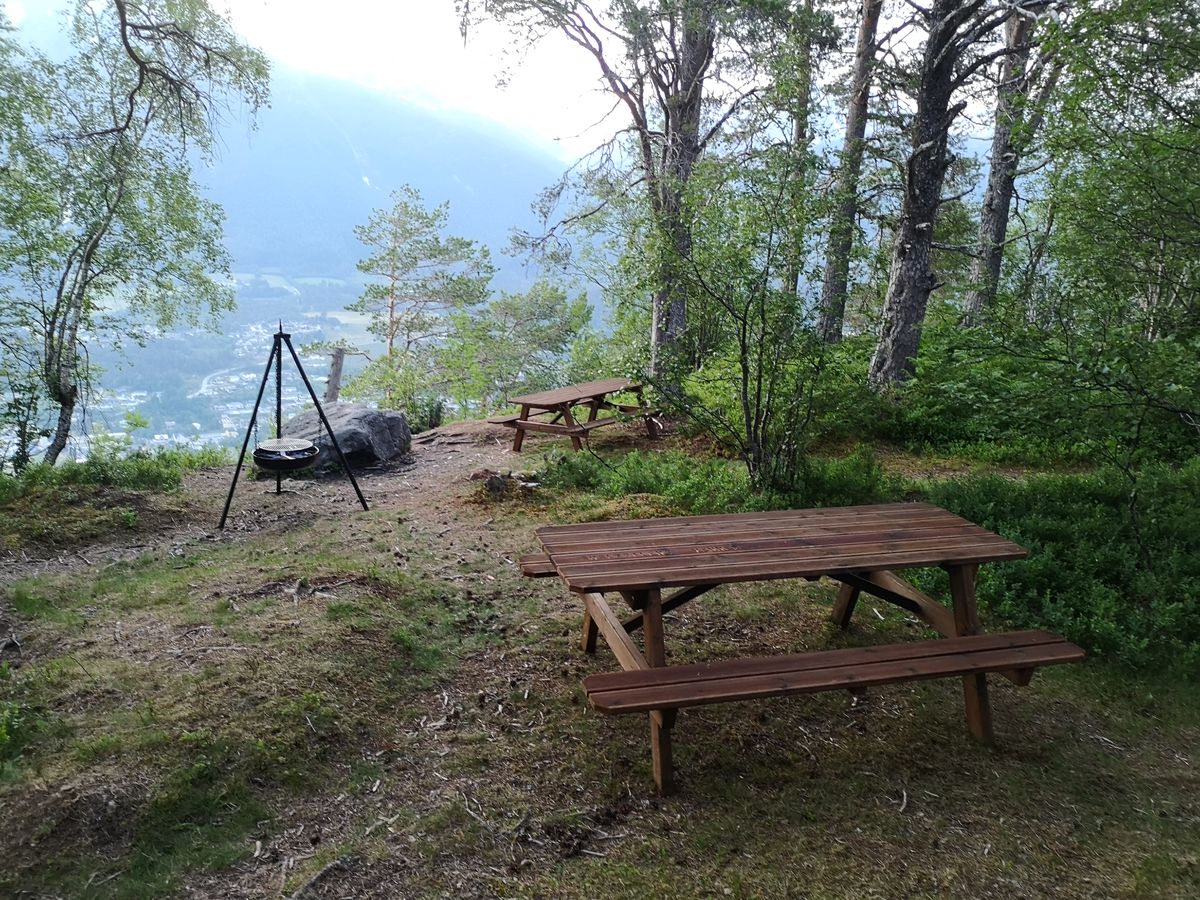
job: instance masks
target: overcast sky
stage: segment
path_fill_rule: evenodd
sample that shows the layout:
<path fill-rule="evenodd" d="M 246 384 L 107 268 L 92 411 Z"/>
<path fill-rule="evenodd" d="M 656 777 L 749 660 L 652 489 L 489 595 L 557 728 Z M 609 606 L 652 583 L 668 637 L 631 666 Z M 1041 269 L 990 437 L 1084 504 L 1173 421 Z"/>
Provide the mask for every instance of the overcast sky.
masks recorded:
<path fill-rule="evenodd" d="M 596 133 L 584 134 L 609 112 L 612 102 L 598 91 L 595 74 L 580 50 L 554 34 L 534 50 L 519 56 L 505 33 L 495 26 L 472 32 L 464 48 L 452 0 L 216 0 L 227 3 L 235 26 L 249 41 L 289 67 L 358 82 L 430 108 L 460 112 L 497 121 L 564 156 L 575 156 L 598 143 Z M 497 79 L 509 68 L 507 86 L 497 88 Z"/>
<path fill-rule="evenodd" d="M 521 54 L 502 29 L 492 25 L 473 31 L 465 48 L 452 0 L 209 0 L 216 9 L 227 10 L 236 28 L 248 41 L 288 68 L 344 79 L 387 92 L 424 107 L 497 121 L 561 157 L 572 158 L 591 148 L 622 124 L 615 118 L 596 129 L 612 108 L 612 101 L 600 91 L 590 59 L 559 35 L 551 35 L 533 50 Z M 28 14 L 52 5 L 61 8 L 64 0 L 0 0 L 12 23 L 19 27 Z M 506 76 L 507 85 L 497 87 L 499 77 Z"/>

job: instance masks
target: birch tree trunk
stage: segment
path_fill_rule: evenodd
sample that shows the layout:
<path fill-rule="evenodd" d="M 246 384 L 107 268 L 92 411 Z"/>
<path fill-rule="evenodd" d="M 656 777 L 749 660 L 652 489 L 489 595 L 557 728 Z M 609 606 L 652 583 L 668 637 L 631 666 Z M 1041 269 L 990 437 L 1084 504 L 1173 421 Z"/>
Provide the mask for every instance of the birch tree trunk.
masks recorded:
<path fill-rule="evenodd" d="M 1022 125 L 1021 101 L 1025 98 L 1028 86 L 1027 71 L 1033 22 L 1032 18 L 1013 12 L 1005 24 L 1005 43 L 1011 53 L 1003 59 L 997 96 L 989 174 L 982 205 L 976 255 L 971 266 L 971 288 L 964 303 L 963 324 L 968 327 L 979 324 L 983 311 L 994 300 L 1000 276 L 1017 168 L 1021 154 L 1016 142 L 1016 132 Z"/>
<path fill-rule="evenodd" d="M 870 89 L 875 58 L 875 38 L 883 0 L 863 0 L 862 14 L 857 39 L 851 91 L 847 111 L 846 128 L 836 189 L 837 205 L 831 218 L 818 328 L 825 342 L 834 343 L 841 341 L 848 289 L 849 267 L 858 202 L 858 186 L 864 149 L 865 132 L 868 119 Z"/>

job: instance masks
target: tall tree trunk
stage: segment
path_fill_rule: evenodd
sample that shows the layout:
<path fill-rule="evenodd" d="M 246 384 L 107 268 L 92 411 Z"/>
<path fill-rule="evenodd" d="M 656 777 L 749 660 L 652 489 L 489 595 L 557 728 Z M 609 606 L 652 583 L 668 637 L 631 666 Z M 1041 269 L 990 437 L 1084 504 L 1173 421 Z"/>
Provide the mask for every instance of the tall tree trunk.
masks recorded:
<path fill-rule="evenodd" d="M 867 374 L 871 385 L 878 390 L 895 384 L 913 375 L 928 299 L 937 282 L 933 270 L 933 231 L 947 164 L 946 151 L 950 126 L 965 104 L 949 107 L 955 84 L 955 68 L 962 50 L 957 30 L 976 5 L 962 0 L 934 0 L 928 17 L 929 29 L 921 66 L 910 154 L 907 163 L 905 192 L 893 250 L 889 281 L 880 334 Z"/>
<path fill-rule="evenodd" d="M 783 280 L 784 287 L 793 294 L 798 294 L 804 255 L 804 238 L 805 230 L 802 212 L 803 199 L 807 192 L 805 184 L 810 140 L 811 99 L 813 80 L 813 0 L 805 0 L 805 15 L 801 39 L 803 43 L 799 60 L 795 92 L 791 113 L 793 131 L 791 145 L 792 167 L 790 178 L 792 221 L 790 225 Z"/>
<path fill-rule="evenodd" d="M 656 86 L 664 93 L 665 129 L 661 166 L 657 165 L 649 135 L 649 122 L 644 123 L 646 133 L 640 143 L 651 206 L 668 251 L 660 260 L 659 271 L 660 285 L 653 295 L 651 342 L 651 374 L 673 380 L 668 372 L 662 371 L 663 363 L 673 366 L 684 354 L 684 339 L 687 326 L 687 297 L 679 272 L 681 264 L 691 256 L 692 232 L 684 210 L 686 189 L 701 151 L 700 127 L 706 74 L 713 57 L 716 26 L 712 0 L 692 0 L 683 4 L 679 14 L 678 64 L 671 84 L 656 80 Z M 662 61 L 651 58 L 645 60 L 646 71 L 653 71 Z M 657 50 L 651 42 L 643 45 L 643 53 L 653 56 Z"/>
<path fill-rule="evenodd" d="M 331 352 L 331 359 L 330 372 L 326 384 L 323 401 L 329 403 L 337 402 L 339 398 L 344 362 L 346 351 L 341 347 L 335 347 Z"/>
<path fill-rule="evenodd" d="M 1015 139 L 1022 117 L 1021 104 L 1028 87 L 1027 72 L 1033 21 L 1030 17 L 1013 12 L 1005 24 L 1005 42 L 1011 53 L 1003 59 L 998 87 L 989 175 L 982 204 L 977 250 L 971 266 L 971 287 L 964 304 L 963 325 L 977 325 L 984 310 L 994 299 L 999 281 L 1017 169 L 1021 154 Z"/>
<path fill-rule="evenodd" d="M 841 341 L 848 289 L 849 267 L 858 202 L 858 186 L 864 150 L 865 131 L 868 119 L 870 90 L 876 50 L 875 37 L 884 0 L 864 0 L 857 39 L 851 91 L 847 113 L 846 128 L 836 189 L 837 205 L 831 218 L 818 328 L 825 342 L 834 343 Z"/>
<path fill-rule="evenodd" d="M 78 375 L 79 356 L 77 347 L 78 333 L 83 313 L 83 287 L 77 282 L 87 276 L 78 270 L 64 299 L 56 304 L 56 319 L 47 330 L 45 342 L 45 367 L 44 374 L 48 397 L 59 406 L 56 427 L 42 460 L 47 464 L 54 465 L 65 448 L 69 437 L 79 392 Z M 92 254 L 86 251 L 81 265 L 90 265 Z"/>

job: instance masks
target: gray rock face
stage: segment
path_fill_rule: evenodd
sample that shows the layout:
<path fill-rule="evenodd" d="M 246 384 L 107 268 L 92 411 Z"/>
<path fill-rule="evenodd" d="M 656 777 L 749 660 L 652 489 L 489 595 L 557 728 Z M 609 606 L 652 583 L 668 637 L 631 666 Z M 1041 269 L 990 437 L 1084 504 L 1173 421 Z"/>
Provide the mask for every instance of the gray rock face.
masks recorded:
<path fill-rule="evenodd" d="M 349 464 L 356 467 L 390 460 L 410 452 L 411 434 L 404 412 L 376 409 L 360 404 L 338 402 L 322 405 L 339 445 Z M 283 436 L 309 439 L 322 450 L 317 465 L 321 469 L 339 466 L 336 453 L 315 409 L 304 412 L 287 421 L 282 430 Z"/>

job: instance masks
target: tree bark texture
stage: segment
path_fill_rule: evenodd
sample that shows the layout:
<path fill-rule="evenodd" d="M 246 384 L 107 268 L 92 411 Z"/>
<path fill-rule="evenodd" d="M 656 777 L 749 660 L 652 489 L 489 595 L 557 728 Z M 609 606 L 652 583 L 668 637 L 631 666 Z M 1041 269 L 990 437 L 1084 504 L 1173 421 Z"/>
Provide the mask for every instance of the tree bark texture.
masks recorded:
<path fill-rule="evenodd" d="M 802 214 L 803 199 L 807 191 L 806 181 L 810 136 L 811 100 L 814 73 L 813 52 L 813 0 L 805 0 L 803 47 L 798 66 L 795 99 L 791 105 L 792 131 L 791 150 L 792 162 L 791 183 L 792 205 L 792 220 L 788 241 L 783 284 L 793 295 L 799 292 L 804 255 L 804 218 Z"/>
<path fill-rule="evenodd" d="M 980 4 L 961 0 L 934 0 L 928 16 L 929 29 L 920 71 L 910 153 L 905 168 L 905 191 L 893 249 L 888 288 L 879 337 L 869 368 L 869 383 L 878 390 L 898 383 L 913 375 L 928 299 L 937 282 L 933 269 L 933 231 L 947 164 L 946 151 L 950 126 L 964 104 L 951 108 L 950 102 L 955 86 L 955 68 L 963 49 L 957 29 L 973 14 Z"/>
<path fill-rule="evenodd" d="M 665 121 L 657 158 L 649 120 L 645 118 L 636 123 L 643 136 L 640 144 L 650 205 L 666 248 L 659 262 L 659 287 L 652 296 L 651 375 L 659 375 L 665 349 L 678 353 L 687 327 L 687 300 L 678 267 L 690 256 L 693 238 L 690 224 L 686 220 L 683 197 L 702 148 L 700 132 L 705 78 L 713 57 L 716 34 L 715 9 L 710 0 L 694 0 L 682 4 L 671 30 L 678 35 L 674 66 L 665 65 L 653 40 L 634 38 L 644 67 L 661 99 Z"/>
<path fill-rule="evenodd" d="M 325 403 L 333 403 L 339 400 L 343 369 L 346 350 L 341 347 L 336 347 L 331 352 L 331 364 L 323 399 Z"/>
<path fill-rule="evenodd" d="M 982 205 L 976 255 L 971 266 L 971 288 L 964 303 L 963 325 L 978 325 L 984 310 L 994 301 L 1001 271 L 1016 174 L 1021 155 L 1015 135 L 1022 124 L 1021 102 L 1027 93 L 1027 69 L 1033 20 L 1014 11 L 1005 24 L 1005 42 L 1011 53 L 1003 58 L 997 95 L 989 174 Z"/>
<path fill-rule="evenodd" d="M 870 89 L 876 53 L 875 37 L 884 0 L 863 0 L 847 114 L 846 128 L 836 189 L 837 204 L 831 217 L 821 301 L 821 310 L 818 329 L 825 342 L 834 343 L 841 341 L 847 297 L 850 260 L 858 202 L 858 190 L 869 110 Z"/>

